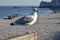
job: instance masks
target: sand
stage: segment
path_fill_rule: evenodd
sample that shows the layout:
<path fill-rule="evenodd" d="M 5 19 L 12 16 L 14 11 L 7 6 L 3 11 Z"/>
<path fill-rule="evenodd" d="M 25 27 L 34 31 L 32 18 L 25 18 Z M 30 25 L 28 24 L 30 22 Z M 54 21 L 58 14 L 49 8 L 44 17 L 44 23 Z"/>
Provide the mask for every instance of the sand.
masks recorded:
<path fill-rule="evenodd" d="M 60 38 L 59 39 L 60 35 L 60 13 L 56 13 L 58 14 L 49 14 L 39 15 L 37 22 L 33 25 L 32 26 L 24 25 L 19 25 L 11 26 L 10 23 L 15 21 L 15 20 L 19 18 L 15 18 L 11 20 L 5 19 L 0 19 L 0 40 L 7 39 L 9 37 L 17 35 L 21 35 L 27 32 L 27 31 L 31 33 L 34 32 L 36 32 L 38 37 L 38 39 L 36 40 L 59 40 Z"/>

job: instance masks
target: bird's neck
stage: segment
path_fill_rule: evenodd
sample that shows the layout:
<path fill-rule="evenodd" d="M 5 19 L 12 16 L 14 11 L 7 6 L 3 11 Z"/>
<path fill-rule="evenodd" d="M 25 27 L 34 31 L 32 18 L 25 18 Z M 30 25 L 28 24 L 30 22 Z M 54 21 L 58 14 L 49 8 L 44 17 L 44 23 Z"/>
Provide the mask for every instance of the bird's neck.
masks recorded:
<path fill-rule="evenodd" d="M 37 13 L 39 12 L 35 12 L 32 14 L 36 17 L 37 17 Z"/>
<path fill-rule="evenodd" d="M 37 12 L 32 13 L 35 15 L 37 15 Z"/>
<path fill-rule="evenodd" d="M 37 13 L 39 12 L 32 12 L 31 16 L 32 15 L 33 15 L 37 17 Z"/>

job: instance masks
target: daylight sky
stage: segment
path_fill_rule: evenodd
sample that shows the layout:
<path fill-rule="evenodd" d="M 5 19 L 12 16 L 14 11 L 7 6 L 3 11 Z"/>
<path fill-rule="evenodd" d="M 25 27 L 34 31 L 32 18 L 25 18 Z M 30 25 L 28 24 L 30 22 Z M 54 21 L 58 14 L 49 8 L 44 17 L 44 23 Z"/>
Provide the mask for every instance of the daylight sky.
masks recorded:
<path fill-rule="evenodd" d="M 40 2 L 42 1 L 46 1 L 50 2 L 52 0 L 0 0 L 0 6 L 39 6 Z"/>

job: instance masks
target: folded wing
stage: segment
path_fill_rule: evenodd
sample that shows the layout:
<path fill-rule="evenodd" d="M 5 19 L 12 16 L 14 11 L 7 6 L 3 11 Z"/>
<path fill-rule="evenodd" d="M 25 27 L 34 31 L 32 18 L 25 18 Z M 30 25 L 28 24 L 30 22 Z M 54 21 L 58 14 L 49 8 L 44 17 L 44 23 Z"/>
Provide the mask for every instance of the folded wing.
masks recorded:
<path fill-rule="evenodd" d="M 24 24 L 29 23 L 33 21 L 33 18 L 30 16 L 25 16 L 15 21 L 16 24 Z"/>

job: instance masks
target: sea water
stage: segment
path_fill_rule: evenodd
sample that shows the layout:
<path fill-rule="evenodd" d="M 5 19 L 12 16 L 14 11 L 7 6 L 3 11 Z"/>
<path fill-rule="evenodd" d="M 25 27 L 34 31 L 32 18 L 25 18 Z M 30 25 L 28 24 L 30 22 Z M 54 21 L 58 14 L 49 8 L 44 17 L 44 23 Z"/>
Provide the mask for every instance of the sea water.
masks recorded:
<path fill-rule="evenodd" d="M 32 13 L 32 9 L 35 7 L 20 7 L 8 6 L 0 6 L 0 18 L 2 18 L 10 14 L 16 14 L 16 13 L 20 15 L 20 16 L 24 16 L 28 15 Z M 37 7 L 39 11 L 39 12 L 37 13 L 42 15 L 43 14 L 47 14 L 53 12 L 51 9 L 47 8 L 39 8 Z"/>

